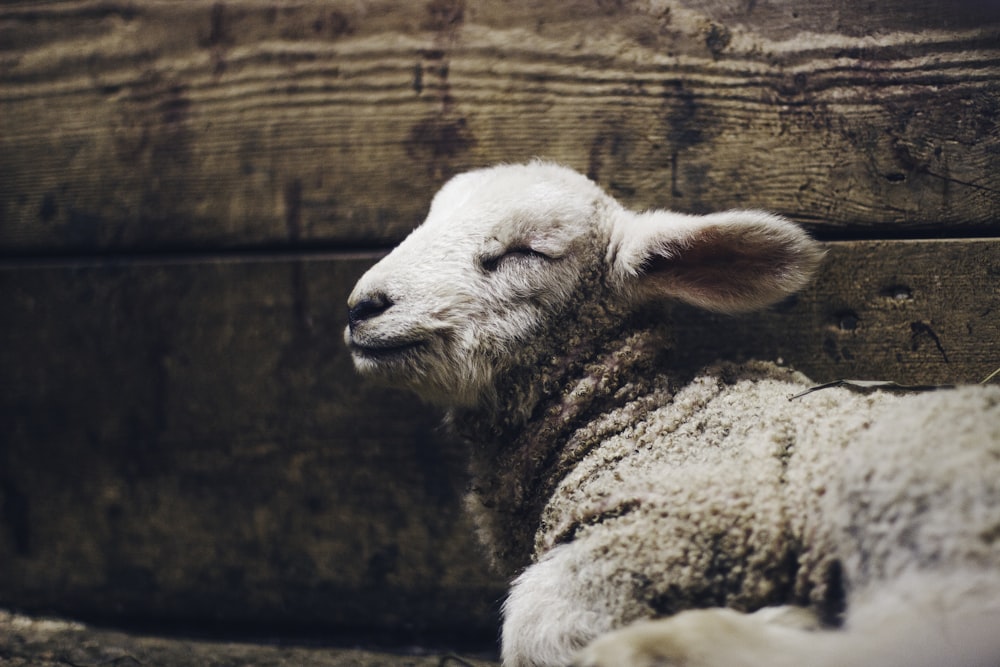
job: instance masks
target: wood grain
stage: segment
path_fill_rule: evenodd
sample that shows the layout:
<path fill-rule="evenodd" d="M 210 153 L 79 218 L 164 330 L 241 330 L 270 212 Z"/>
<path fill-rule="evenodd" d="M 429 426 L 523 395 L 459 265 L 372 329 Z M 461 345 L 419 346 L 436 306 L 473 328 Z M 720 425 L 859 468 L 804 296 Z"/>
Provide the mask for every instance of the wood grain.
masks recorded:
<path fill-rule="evenodd" d="M 829 243 L 827 254 L 814 283 L 799 295 L 765 312 L 735 318 L 701 314 L 690 309 L 677 309 L 672 316 L 677 324 L 676 348 L 688 366 L 708 362 L 722 351 L 725 357 L 781 359 L 821 382 L 843 379 L 888 380 L 912 384 L 961 384 L 978 382 L 1000 366 L 1000 245 L 996 240 L 951 241 L 931 240 Z"/>
<path fill-rule="evenodd" d="M 282 260 L 79 265 L 0 271 L 0 368 L 4 368 L 0 407 L 5 442 L 0 449 L 0 606 L 102 617 L 129 617 L 236 626 L 252 623 L 275 632 L 395 630 L 395 641 L 426 635 L 492 635 L 499 587 L 485 575 L 460 508 L 465 462 L 461 453 L 439 441 L 436 417 L 407 395 L 358 385 L 342 342 L 345 293 L 370 260 L 310 261 Z"/>
<path fill-rule="evenodd" d="M 596 1 L 495 3 L 479 0 L 290 2 L 281 5 L 241 0 L 227 2 L 93 2 L 9 3 L 0 8 L 0 249 L 9 254 L 213 248 L 391 245 L 421 220 L 432 192 L 454 172 L 491 163 L 546 156 L 586 172 L 630 205 L 698 212 L 752 206 L 789 214 L 828 238 L 997 235 L 1000 223 L 1000 9 L 997 3 L 908 1 L 808 3 L 804 0 L 631 2 Z"/>
<path fill-rule="evenodd" d="M 6 262 L 0 266 L 0 422 L 4 436 L 0 454 L 0 606 L 94 616 L 169 619 L 198 624 L 257 624 L 273 631 L 392 629 L 396 637 L 493 636 L 496 608 L 504 584 L 486 571 L 460 507 L 466 456 L 436 428 L 437 416 L 405 393 L 358 383 L 341 340 L 346 294 L 377 255 L 332 254 L 126 260 Z M 990 240 L 852 242 L 831 244 L 817 283 L 797 298 L 758 315 L 722 319 L 685 308 L 672 308 L 677 365 L 692 365 L 723 357 L 780 358 L 821 380 L 863 378 L 925 383 L 975 382 L 1000 365 L 1000 243 Z"/>
<path fill-rule="evenodd" d="M 499 662 L 481 645 L 477 657 L 432 650 L 422 647 L 387 647 L 391 650 L 376 651 L 353 648 L 339 648 L 316 642 L 275 642 L 264 639 L 241 637 L 241 641 L 222 641 L 206 639 L 203 631 L 193 639 L 189 637 L 165 637 L 160 634 L 116 631 L 74 622 L 61 622 L 46 618 L 35 618 L 0 611 L 0 635 L 4 640 L 4 667 L 66 667 L 70 665 L 97 665 L 130 663 L 160 667 L 191 667 L 196 664 L 217 667 L 444 667 L 451 665 L 466 667 L 499 667 Z"/>

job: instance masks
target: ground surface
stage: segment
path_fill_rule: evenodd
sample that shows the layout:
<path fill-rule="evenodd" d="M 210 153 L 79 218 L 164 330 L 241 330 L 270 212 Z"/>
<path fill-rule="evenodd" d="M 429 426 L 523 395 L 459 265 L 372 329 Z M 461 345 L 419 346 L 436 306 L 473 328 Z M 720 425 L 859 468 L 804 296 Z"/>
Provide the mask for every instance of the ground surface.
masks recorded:
<path fill-rule="evenodd" d="M 408 653 L 269 643 L 237 642 L 171 638 L 94 628 L 78 623 L 59 620 L 32 618 L 0 611 L 0 664 L 4 667 L 173 667 L 187 666 L 216 667 L 490 667 L 496 663 L 484 659 L 440 653 L 428 653 L 415 650 Z"/>

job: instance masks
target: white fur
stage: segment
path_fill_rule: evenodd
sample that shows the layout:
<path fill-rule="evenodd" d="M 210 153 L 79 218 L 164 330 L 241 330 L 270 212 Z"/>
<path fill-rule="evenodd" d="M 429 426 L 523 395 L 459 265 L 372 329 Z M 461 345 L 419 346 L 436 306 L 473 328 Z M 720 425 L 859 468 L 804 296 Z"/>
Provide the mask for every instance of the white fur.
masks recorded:
<path fill-rule="evenodd" d="M 387 257 L 361 278 L 351 298 L 352 304 L 377 290 L 396 303 L 374 326 L 368 324 L 347 335 L 348 345 L 418 340 L 429 346 L 429 354 L 403 366 L 379 364 L 376 370 L 412 387 L 428 400 L 448 405 L 476 405 L 488 391 L 496 363 L 510 346 L 518 344 L 542 316 L 546 302 L 563 299 L 577 267 L 574 251 L 580 233 L 579 224 L 598 224 L 605 220 L 603 207 L 611 204 L 595 186 L 583 187 L 574 176 L 546 167 L 550 179 L 540 181 L 531 170 L 511 171 L 502 179 L 490 178 L 490 172 L 472 172 L 455 177 L 434 197 L 426 222 Z M 497 259 L 507 248 L 532 247 L 561 260 L 539 276 L 531 272 L 532 257 L 512 258 L 502 267 L 503 283 L 482 271 L 481 262 Z M 356 353 L 355 360 L 361 373 L 377 367 Z M 547 221 L 543 229 L 534 224 L 540 215 Z"/>
<path fill-rule="evenodd" d="M 670 331 L 656 317 L 656 304 L 673 299 L 726 313 L 764 307 L 805 285 L 822 254 L 801 230 L 777 216 L 750 210 L 697 217 L 661 211 L 630 213 L 582 175 L 540 162 L 475 171 L 453 178 L 435 197 L 425 223 L 361 279 L 350 298 L 351 323 L 344 335 L 361 374 L 410 389 L 447 409 L 447 421 L 471 447 L 472 481 L 468 504 L 493 563 L 516 578 L 504 609 L 503 661 L 509 667 L 628 665 L 1000 665 L 1000 389 L 974 388 L 909 397 L 831 389 L 788 401 L 811 382 L 795 372 L 767 363 L 721 364 L 682 378 L 664 355 Z"/>

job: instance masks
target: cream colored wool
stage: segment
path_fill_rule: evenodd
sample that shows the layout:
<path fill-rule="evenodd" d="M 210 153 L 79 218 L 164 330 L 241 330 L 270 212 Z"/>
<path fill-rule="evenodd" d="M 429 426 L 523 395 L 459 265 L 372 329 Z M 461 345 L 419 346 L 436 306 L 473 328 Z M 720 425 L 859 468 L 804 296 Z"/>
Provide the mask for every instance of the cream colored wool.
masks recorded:
<path fill-rule="evenodd" d="M 361 279 L 350 299 L 350 324 L 345 334 L 358 370 L 367 376 L 405 386 L 447 409 L 447 423 L 470 447 L 472 482 L 467 504 L 493 564 L 515 579 L 504 611 L 502 659 L 507 667 L 647 665 L 811 665 L 1000 665 L 1000 388 L 970 388 L 912 397 L 829 388 L 789 400 L 812 383 L 798 373 L 770 363 L 718 364 L 690 378 L 672 370 L 669 332 L 658 316 L 658 303 L 674 299 L 727 313 L 762 307 L 803 286 L 821 255 L 801 230 L 774 215 L 737 211 L 698 217 L 659 211 L 632 214 L 579 174 L 550 164 L 534 163 L 475 171 L 455 178 L 435 197 L 426 223 Z"/>
<path fill-rule="evenodd" d="M 544 512 L 535 554 L 543 554 L 576 530 L 575 538 L 594 544 L 613 561 L 626 562 L 636 571 L 670 573 L 664 577 L 639 582 L 615 616 L 632 619 L 675 612 L 707 602 L 746 610 L 790 602 L 836 608 L 840 600 L 825 600 L 833 537 L 830 526 L 811 524 L 830 480 L 836 479 L 846 443 L 857 438 L 894 400 L 892 396 L 851 394 L 845 390 L 819 392 L 789 402 L 807 383 L 801 375 L 769 364 L 755 363 L 742 366 L 727 365 L 711 368 L 676 393 L 672 400 L 617 436 L 604 441 L 563 480 Z M 823 613 L 831 618 L 839 610 L 827 608 Z M 804 535 L 814 536 L 806 545 Z"/>

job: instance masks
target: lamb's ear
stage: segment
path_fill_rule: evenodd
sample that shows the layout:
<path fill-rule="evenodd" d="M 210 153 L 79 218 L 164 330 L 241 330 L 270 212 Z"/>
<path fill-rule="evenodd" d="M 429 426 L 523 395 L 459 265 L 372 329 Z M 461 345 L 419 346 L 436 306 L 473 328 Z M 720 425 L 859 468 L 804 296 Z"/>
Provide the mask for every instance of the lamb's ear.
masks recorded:
<path fill-rule="evenodd" d="M 732 313 L 747 311 L 767 306 L 796 291 L 807 283 L 823 255 L 818 245 L 796 225 L 780 217 L 759 211 L 732 211 L 704 216 L 690 216 L 661 211 L 640 214 L 625 214 L 618 222 L 612 244 L 613 270 L 626 290 L 642 299 L 674 298 L 713 311 Z"/>

